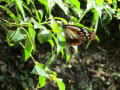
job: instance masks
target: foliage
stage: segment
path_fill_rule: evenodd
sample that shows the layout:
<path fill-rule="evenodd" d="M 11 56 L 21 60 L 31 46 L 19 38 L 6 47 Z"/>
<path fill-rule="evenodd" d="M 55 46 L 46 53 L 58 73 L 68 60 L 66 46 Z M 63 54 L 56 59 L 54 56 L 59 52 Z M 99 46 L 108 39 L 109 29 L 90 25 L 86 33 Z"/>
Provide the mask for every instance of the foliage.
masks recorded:
<path fill-rule="evenodd" d="M 66 56 L 66 61 L 67 63 L 70 59 L 70 55 L 67 49 L 63 32 L 62 23 L 63 21 L 66 25 L 69 22 L 69 23 L 83 27 L 87 28 L 89 30 L 93 30 L 96 34 L 97 30 L 99 21 L 101 19 L 103 26 L 108 25 L 113 18 L 113 14 L 118 19 L 120 19 L 120 11 L 117 7 L 117 0 L 105 0 L 107 1 L 101 0 L 87 0 L 87 7 L 86 9 L 82 8 L 80 8 L 80 2 L 77 0 L 35 0 L 25 0 L 27 1 L 21 0 L 0 0 L 1 6 L 0 4 L 0 9 L 5 10 L 8 16 L 7 19 L 0 17 L 0 24 L 10 29 L 5 29 L 8 31 L 7 36 L 8 45 L 13 46 L 18 43 L 24 48 L 25 61 L 26 61 L 31 57 L 33 60 L 35 65 L 32 71 L 32 73 L 38 75 L 39 77 L 39 88 L 43 87 L 46 83 L 46 79 L 50 79 L 56 81 L 60 90 L 65 90 L 65 86 L 61 79 L 58 78 L 56 73 L 51 70 L 48 68 L 58 54 L 61 53 L 61 54 L 63 58 L 65 54 Z M 36 50 L 36 44 L 35 40 L 36 36 L 39 41 L 42 44 L 48 41 L 51 46 L 52 54 L 52 55 L 46 63 L 45 65 L 39 63 L 34 59 L 32 55 Z M 94 14 L 93 15 L 90 28 L 80 24 L 80 22 L 88 12 L 92 12 Z M 67 20 L 61 16 L 62 17 L 56 17 L 52 14 L 52 10 L 53 12 L 57 12 L 58 11 L 53 11 L 56 5 L 60 6 L 59 7 L 63 12 L 69 19 L 67 23 Z M 57 47 L 57 53 L 54 49 L 54 47 Z M 98 35 L 96 40 L 100 41 Z M 40 7 L 35 3 L 39 3 Z M 2 3 L 6 3 L 3 6 Z M 114 7 L 112 9 L 111 5 L 112 6 Z M 59 24 L 58 20 L 59 21 L 61 22 Z M 38 34 L 37 30 L 39 30 Z M 89 44 L 90 43 L 88 43 L 87 48 Z M 42 6 L 43 4 L 44 8 Z M 10 8 L 12 7 L 13 9 Z"/>

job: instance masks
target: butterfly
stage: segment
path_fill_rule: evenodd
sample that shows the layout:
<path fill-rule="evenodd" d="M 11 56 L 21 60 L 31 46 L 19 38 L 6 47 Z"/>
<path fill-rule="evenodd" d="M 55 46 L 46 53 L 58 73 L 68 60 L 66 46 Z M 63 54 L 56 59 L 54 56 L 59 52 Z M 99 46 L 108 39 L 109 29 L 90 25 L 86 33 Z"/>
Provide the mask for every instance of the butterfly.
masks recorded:
<path fill-rule="evenodd" d="M 84 42 L 88 40 L 92 40 L 96 39 L 96 35 L 92 32 L 91 31 L 81 27 L 73 25 L 63 25 L 65 36 L 67 45 L 71 46 L 75 46 L 80 45 Z"/>

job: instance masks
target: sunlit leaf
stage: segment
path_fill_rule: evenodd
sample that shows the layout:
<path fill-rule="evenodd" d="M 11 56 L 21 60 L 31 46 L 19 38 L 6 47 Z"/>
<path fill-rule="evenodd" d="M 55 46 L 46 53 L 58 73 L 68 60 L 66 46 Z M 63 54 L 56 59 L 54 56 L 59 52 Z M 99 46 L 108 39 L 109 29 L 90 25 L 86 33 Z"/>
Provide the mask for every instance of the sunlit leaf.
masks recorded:
<path fill-rule="evenodd" d="M 65 0 L 72 5 L 74 5 L 78 10 L 79 12 L 80 10 L 80 2 L 77 0 Z"/>
<path fill-rule="evenodd" d="M 33 25 L 30 23 L 28 23 L 29 29 L 28 27 L 29 34 L 31 38 L 32 42 L 30 43 L 32 43 L 33 51 L 35 51 L 36 50 L 35 41 L 36 32 L 35 31 L 33 28 Z"/>
<path fill-rule="evenodd" d="M 96 4 L 100 6 L 104 3 L 104 0 L 95 0 Z"/>
<path fill-rule="evenodd" d="M 18 29 L 12 32 L 13 33 L 9 32 L 7 33 L 9 34 L 7 38 L 8 38 L 9 43 L 14 44 L 19 42 L 25 39 L 27 35 L 26 34 L 26 33 L 23 29 L 17 28 Z"/>
<path fill-rule="evenodd" d="M 63 19 L 65 18 L 57 17 L 53 17 L 54 19 L 62 21 L 65 25 L 66 24 L 68 23 L 67 20 Z"/>
<path fill-rule="evenodd" d="M 62 0 L 55 0 L 56 4 L 58 4 L 59 7 L 63 10 L 66 15 L 68 14 L 68 9 L 65 5 Z"/>
<path fill-rule="evenodd" d="M 94 8 L 96 12 L 98 12 L 99 17 L 101 17 L 102 12 L 102 8 L 104 7 L 96 5 L 96 2 L 93 0 L 87 0 L 87 8 L 88 12 L 89 10 Z M 102 0 L 101 2 L 97 1 L 100 3 L 102 3 Z"/>
<path fill-rule="evenodd" d="M 96 34 L 96 39 L 99 43 L 100 41 L 100 40 L 98 36 Z"/>
<path fill-rule="evenodd" d="M 34 74 L 45 77 L 47 78 L 48 76 L 44 69 L 43 70 L 43 65 L 39 64 L 41 63 L 36 62 L 36 64 L 33 69 L 31 73 Z"/>
<path fill-rule="evenodd" d="M 58 41 L 60 45 L 60 46 L 64 48 L 66 45 L 66 41 L 64 35 L 64 33 L 59 33 L 57 36 Z"/>
<path fill-rule="evenodd" d="M 67 63 L 70 59 L 70 54 L 67 47 L 65 48 L 66 52 L 66 61 Z"/>
<path fill-rule="evenodd" d="M 61 79 L 57 79 L 56 81 L 58 85 L 59 89 L 60 90 L 65 90 L 65 85 L 62 81 Z"/>
<path fill-rule="evenodd" d="M 87 0 L 87 10 L 89 10 L 93 8 L 94 8 L 95 2 L 94 0 Z"/>
<path fill-rule="evenodd" d="M 63 58 L 64 54 L 64 51 L 63 50 L 66 46 L 66 41 L 64 36 L 63 33 L 59 33 L 57 36 L 57 38 L 59 43 L 60 49 L 59 47 L 58 53 L 61 52 Z"/>
<path fill-rule="evenodd" d="M 117 7 L 117 0 L 110 0 L 113 1 L 112 3 L 114 7 L 115 10 Z"/>
<path fill-rule="evenodd" d="M 116 0 L 106 0 L 108 4 L 112 4 L 114 2 L 111 2 Z"/>
<path fill-rule="evenodd" d="M 47 13 L 49 13 L 49 7 L 48 0 L 38 0 L 39 2 L 45 6 Z"/>
<path fill-rule="evenodd" d="M 27 4 L 28 5 L 29 5 L 31 0 L 26 0 Z"/>
<path fill-rule="evenodd" d="M 120 19 L 120 9 L 118 9 L 117 15 L 117 19 Z"/>
<path fill-rule="evenodd" d="M 43 16 L 43 11 L 42 10 L 38 10 L 38 13 L 40 14 L 40 18 L 42 22 Z"/>
<path fill-rule="evenodd" d="M 52 25 L 52 31 L 55 33 L 59 33 L 60 31 L 58 28 L 58 26 L 56 22 L 53 22 Z"/>
<path fill-rule="evenodd" d="M 38 34 L 38 38 L 39 42 L 43 44 L 44 42 L 48 42 L 48 40 L 50 40 L 52 38 L 50 33 L 46 30 L 42 30 L 44 31 L 40 31 Z"/>
<path fill-rule="evenodd" d="M 15 2 L 21 13 L 23 17 L 24 18 L 25 18 L 25 14 L 24 10 L 22 6 L 22 2 L 24 1 L 20 0 L 15 0 Z"/>
<path fill-rule="evenodd" d="M 58 40 L 55 36 L 55 35 L 51 33 L 52 36 L 57 46 L 57 55 L 60 51 L 60 46 Z"/>
<path fill-rule="evenodd" d="M 39 88 L 41 88 L 45 86 L 46 82 L 46 78 L 41 76 L 39 76 L 39 84 L 40 84 Z"/>
<path fill-rule="evenodd" d="M 51 14 L 51 11 L 55 5 L 55 0 L 48 0 L 49 10 Z"/>
<path fill-rule="evenodd" d="M 47 41 L 49 42 L 51 46 L 52 54 L 54 53 L 54 42 L 51 38 L 50 40 Z"/>
<path fill-rule="evenodd" d="M 32 50 L 32 45 L 28 37 L 25 41 L 25 50 L 24 48 L 25 56 L 25 60 L 26 62 L 29 58 L 31 54 Z"/>
<path fill-rule="evenodd" d="M 57 73 L 51 70 L 50 69 L 47 65 L 47 67 L 45 69 L 48 74 L 49 72 L 49 75 L 51 75 L 55 77 L 57 77 Z"/>
<path fill-rule="evenodd" d="M 91 27 L 94 27 L 97 22 L 98 24 L 99 14 L 97 10 L 96 10 L 94 10 L 92 23 Z"/>
<path fill-rule="evenodd" d="M 46 30 L 46 27 L 42 25 L 33 18 L 31 20 L 33 21 L 34 25 L 34 29 L 37 29 Z"/>

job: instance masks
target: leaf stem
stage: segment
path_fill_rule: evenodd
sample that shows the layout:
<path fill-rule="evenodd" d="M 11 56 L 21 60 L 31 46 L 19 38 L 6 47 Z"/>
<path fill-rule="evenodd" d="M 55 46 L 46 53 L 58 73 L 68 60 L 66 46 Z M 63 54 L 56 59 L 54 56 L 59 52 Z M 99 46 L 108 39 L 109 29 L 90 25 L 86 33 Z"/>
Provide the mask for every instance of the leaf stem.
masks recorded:
<path fill-rule="evenodd" d="M 33 60 L 34 64 L 36 64 L 36 61 L 32 54 L 30 54 L 31 59 Z M 22 48 L 26 48 L 25 47 L 22 42 L 19 42 L 19 44 L 20 44 Z"/>
<path fill-rule="evenodd" d="M 88 11 L 87 8 L 84 13 L 82 15 L 78 21 L 79 22 L 80 22 Z"/>
<path fill-rule="evenodd" d="M 98 27 L 99 17 L 98 15 L 97 18 L 95 26 L 95 29 L 94 33 L 96 33 Z M 91 41 L 90 39 L 85 48 L 86 50 L 89 46 L 91 42 Z"/>
<path fill-rule="evenodd" d="M 4 29 L 6 32 L 10 31 L 5 25 L 1 24 L 1 25 Z M 35 65 L 36 63 L 36 61 L 32 54 L 30 56 L 34 63 Z M 22 48 L 26 48 L 25 47 L 22 42 L 19 42 L 19 44 L 20 44 Z"/>

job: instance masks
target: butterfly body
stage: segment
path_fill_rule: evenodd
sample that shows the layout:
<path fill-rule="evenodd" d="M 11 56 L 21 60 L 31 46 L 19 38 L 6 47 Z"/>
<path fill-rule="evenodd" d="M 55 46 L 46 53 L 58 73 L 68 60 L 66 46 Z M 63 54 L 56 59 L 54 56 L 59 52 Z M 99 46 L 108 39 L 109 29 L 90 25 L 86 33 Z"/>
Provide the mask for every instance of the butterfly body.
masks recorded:
<path fill-rule="evenodd" d="M 68 45 L 73 46 L 80 45 L 85 41 L 89 40 L 93 40 L 96 39 L 96 35 L 92 32 L 84 28 L 78 26 L 72 25 L 65 25 L 63 26 L 65 30 L 64 33 L 65 31 L 65 36 L 67 44 Z"/>

